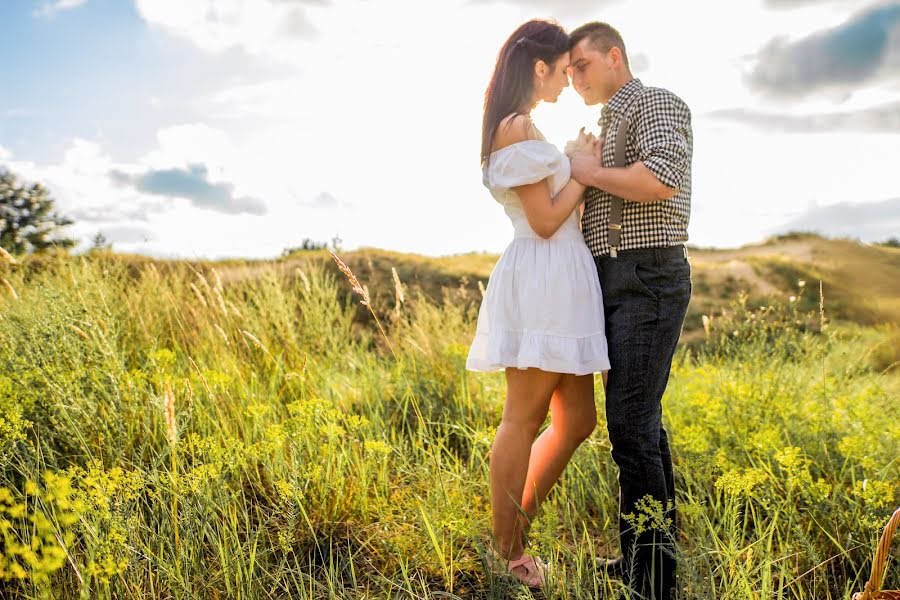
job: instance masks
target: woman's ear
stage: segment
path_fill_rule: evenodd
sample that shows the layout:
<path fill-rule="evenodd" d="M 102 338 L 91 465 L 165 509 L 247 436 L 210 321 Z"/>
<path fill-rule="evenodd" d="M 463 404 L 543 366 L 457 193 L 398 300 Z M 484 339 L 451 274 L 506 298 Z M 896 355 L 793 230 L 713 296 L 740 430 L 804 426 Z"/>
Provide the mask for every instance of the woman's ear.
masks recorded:
<path fill-rule="evenodd" d="M 535 63 L 534 69 L 537 76 L 543 78 L 547 75 L 549 71 L 549 67 L 542 59 L 538 59 Z"/>

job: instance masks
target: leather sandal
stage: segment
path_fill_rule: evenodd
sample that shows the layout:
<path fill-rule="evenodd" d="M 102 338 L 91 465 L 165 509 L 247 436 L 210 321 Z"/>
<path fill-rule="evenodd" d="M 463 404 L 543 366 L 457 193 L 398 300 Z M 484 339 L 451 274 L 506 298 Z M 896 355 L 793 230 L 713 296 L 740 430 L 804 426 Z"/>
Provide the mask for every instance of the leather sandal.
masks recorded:
<path fill-rule="evenodd" d="M 520 558 L 513 560 L 507 561 L 493 551 L 489 551 L 488 556 L 488 561 L 495 573 L 512 575 L 520 582 L 530 587 L 537 588 L 542 588 L 546 582 L 547 565 L 538 557 L 527 554 L 523 554 Z M 497 565 L 501 565 L 506 565 L 505 569 L 499 570 Z M 522 567 L 519 571 L 515 571 L 518 567 Z"/>

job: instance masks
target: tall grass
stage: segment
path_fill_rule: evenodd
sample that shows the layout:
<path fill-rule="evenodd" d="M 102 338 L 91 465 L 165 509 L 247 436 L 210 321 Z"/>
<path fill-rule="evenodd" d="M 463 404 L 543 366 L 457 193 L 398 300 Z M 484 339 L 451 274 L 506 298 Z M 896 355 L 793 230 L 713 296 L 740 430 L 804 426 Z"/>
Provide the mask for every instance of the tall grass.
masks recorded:
<path fill-rule="evenodd" d="M 473 374 L 463 368 L 477 309 L 466 287 L 446 287 L 441 301 L 432 301 L 394 277 L 393 305 L 372 307 L 364 281 L 352 283 L 335 263 L 285 273 L 271 265 L 253 278 L 230 282 L 216 271 L 173 262 L 128 267 L 113 255 L 51 260 L 35 271 L 8 264 L 0 274 L 16 295 L 0 290 L 0 594 L 5 598 L 498 598 L 531 594 L 486 574 L 479 553 L 489 533 L 488 459 L 505 396 L 503 373 Z M 706 343 L 678 351 L 664 405 L 664 417 L 674 445 L 679 509 L 679 598 L 842 598 L 863 587 L 877 536 L 900 494 L 900 383 L 878 348 L 891 345 L 897 331 L 827 323 L 818 312 L 801 313 L 799 301 L 757 310 L 738 300 L 709 322 Z M 597 379 L 600 427 L 576 454 L 530 530 L 529 544 L 553 567 L 549 597 L 594 599 L 619 585 L 594 573 L 591 556 L 617 554 L 617 484 L 603 418 L 602 383 Z M 885 586 L 900 587 L 898 569 L 888 569 Z"/>

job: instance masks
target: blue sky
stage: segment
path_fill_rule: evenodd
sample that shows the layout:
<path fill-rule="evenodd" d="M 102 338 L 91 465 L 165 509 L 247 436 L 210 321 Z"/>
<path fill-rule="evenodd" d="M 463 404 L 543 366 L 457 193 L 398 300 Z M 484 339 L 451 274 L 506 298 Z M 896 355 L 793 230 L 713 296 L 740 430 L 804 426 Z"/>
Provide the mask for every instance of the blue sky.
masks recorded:
<path fill-rule="evenodd" d="M 695 146 L 690 244 L 733 248 L 787 229 L 811 229 L 873 241 L 900 234 L 900 190 L 894 176 L 900 129 L 900 3 L 835 0 L 765 0 L 735 3 L 639 1 L 450 0 L 437 2 L 342 0 L 1 0 L 0 5 L 0 56 L 4 56 L 4 89 L 0 97 L 0 163 L 24 179 L 47 184 L 63 213 L 76 219 L 70 233 L 86 243 L 100 230 L 122 251 L 181 257 L 272 256 L 308 237 L 321 242 L 339 234 L 346 248 L 373 246 L 433 255 L 482 250 L 500 252 L 512 237 L 509 221 L 482 185 L 477 159 L 483 95 L 499 45 L 519 23 L 533 17 L 553 17 L 569 29 L 589 20 L 605 20 L 620 28 L 641 81 L 671 89 L 692 108 Z M 550 140 L 561 146 L 583 126 L 594 127 L 601 107 L 587 107 L 569 87 L 557 103 L 538 106 L 534 118 Z"/>
<path fill-rule="evenodd" d="M 190 103 L 191 95 L 229 81 L 237 72 L 229 73 L 237 62 L 242 70 L 250 66 L 238 50 L 215 57 L 195 50 L 189 42 L 157 34 L 140 16 L 131 2 L 124 0 L 94 0 L 45 16 L 40 16 L 39 10 L 54 3 L 31 0 L 4 0 L 0 7 L 0 48 L 7 59 L 4 63 L 5 78 L 14 84 L 6 86 L 0 100 L 0 144 L 29 159 L 40 162 L 59 161 L 72 138 L 103 138 L 105 147 L 125 159 L 134 159 L 165 120 L 190 120 L 203 117 Z M 149 110 L 152 98 L 166 98 L 168 111 Z"/>

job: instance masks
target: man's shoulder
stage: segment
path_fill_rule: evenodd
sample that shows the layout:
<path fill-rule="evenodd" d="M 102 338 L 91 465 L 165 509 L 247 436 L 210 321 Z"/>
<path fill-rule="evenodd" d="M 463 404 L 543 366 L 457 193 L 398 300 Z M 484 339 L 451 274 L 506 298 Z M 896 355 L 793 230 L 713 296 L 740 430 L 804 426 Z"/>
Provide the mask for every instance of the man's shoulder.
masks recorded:
<path fill-rule="evenodd" d="M 679 96 L 666 88 L 653 86 L 644 86 L 644 90 L 638 100 L 638 104 L 635 108 L 640 111 L 663 107 L 685 112 L 689 117 L 691 112 L 686 102 Z"/>

